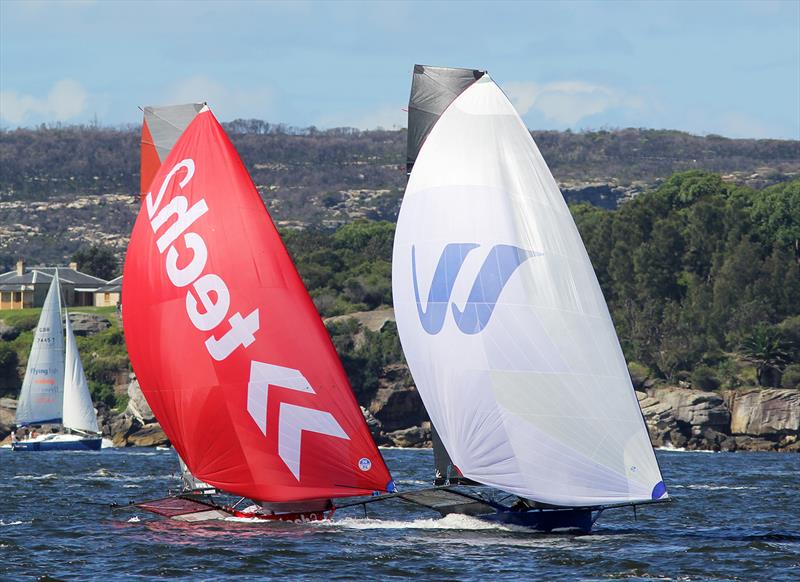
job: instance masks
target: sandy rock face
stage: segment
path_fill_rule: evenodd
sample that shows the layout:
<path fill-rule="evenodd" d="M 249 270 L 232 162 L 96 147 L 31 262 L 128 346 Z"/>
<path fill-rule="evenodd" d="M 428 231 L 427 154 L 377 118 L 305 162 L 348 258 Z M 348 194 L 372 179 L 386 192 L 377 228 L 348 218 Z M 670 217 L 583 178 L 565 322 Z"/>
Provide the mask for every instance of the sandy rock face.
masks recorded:
<path fill-rule="evenodd" d="M 17 404 L 17 400 L 10 398 L 0 398 L 0 441 L 8 437 L 14 428 L 15 424 L 15 419 Z"/>
<path fill-rule="evenodd" d="M 798 435 L 800 431 L 800 390 L 784 389 L 755 389 L 744 392 L 732 392 L 728 394 L 728 402 L 731 412 L 731 433 L 735 435 L 751 435 L 755 436 L 772 435 Z"/>
<path fill-rule="evenodd" d="M 137 379 L 133 378 L 129 384 L 127 392 L 129 399 L 125 413 L 137 419 L 142 424 L 152 423 L 156 421 L 155 417 L 141 390 Z"/>
<path fill-rule="evenodd" d="M 417 426 L 391 432 L 385 435 L 390 439 L 394 446 L 409 448 L 426 448 L 430 447 L 431 436 L 430 423 L 425 421 L 421 426 Z"/>
<path fill-rule="evenodd" d="M 729 391 L 721 394 L 694 390 L 682 387 L 659 387 L 646 392 L 636 392 L 654 446 L 674 447 L 701 450 L 800 451 L 800 391 L 785 389 L 762 389 L 754 388 L 742 391 Z"/>
<path fill-rule="evenodd" d="M 428 420 L 427 413 L 406 366 L 401 364 L 386 366 L 379 381 L 379 387 L 369 406 L 369 411 L 381 424 L 383 430 L 387 433 L 412 427 L 419 427 L 424 422 Z"/>
<path fill-rule="evenodd" d="M 649 392 L 651 396 L 668 407 L 677 423 L 684 423 L 691 427 L 691 433 L 696 436 L 700 434 L 706 429 L 710 428 L 722 433 L 728 433 L 730 424 L 730 413 L 723 398 L 718 394 L 689 389 L 667 387 L 669 388 L 657 388 Z"/>
<path fill-rule="evenodd" d="M 126 446 L 149 447 L 170 445 L 169 441 L 159 423 L 152 423 L 142 426 L 139 430 L 128 436 L 127 442 Z"/>

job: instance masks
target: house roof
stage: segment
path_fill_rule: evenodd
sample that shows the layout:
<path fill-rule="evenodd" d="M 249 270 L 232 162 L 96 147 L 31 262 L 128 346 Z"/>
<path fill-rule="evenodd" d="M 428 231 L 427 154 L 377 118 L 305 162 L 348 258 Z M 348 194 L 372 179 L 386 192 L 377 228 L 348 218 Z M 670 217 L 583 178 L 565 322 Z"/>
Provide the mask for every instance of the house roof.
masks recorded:
<path fill-rule="evenodd" d="M 110 293 L 117 292 L 121 292 L 122 286 L 122 277 L 121 275 L 111 280 L 105 285 L 101 286 L 97 288 L 96 292 Z"/>
<path fill-rule="evenodd" d="M 68 267 L 36 267 L 26 269 L 24 274 L 19 275 L 16 270 L 0 274 L 0 291 L 19 291 L 26 287 L 39 284 L 44 285 L 49 285 L 57 268 L 60 281 L 74 287 L 76 291 L 95 291 L 98 287 L 108 284 L 105 280 L 89 275 Z"/>

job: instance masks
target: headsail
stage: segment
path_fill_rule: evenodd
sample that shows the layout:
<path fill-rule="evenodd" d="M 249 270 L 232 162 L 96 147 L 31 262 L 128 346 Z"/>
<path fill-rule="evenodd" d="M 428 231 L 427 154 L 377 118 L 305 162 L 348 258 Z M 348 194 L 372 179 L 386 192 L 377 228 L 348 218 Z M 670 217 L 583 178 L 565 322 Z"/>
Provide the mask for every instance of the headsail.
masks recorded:
<path fill-rule="evenodd" d="M 95 433 L 100 432 L 95 411 L 75 338 L 68 315 L 65 311 L 66 349 L 64 383 L 63 412 L 63 425 L 68 428 Z"/>
<path fill-rule="evenodd" d="M 159 170 L 145 199 L 128 247 L 123 280 L 124 325 L 130 357 L 145 396 L 179 454 L 196 478 L 222 490 L 263 501 L 277 502 L 360 495 L 393 489 L 389 472 L 369 432 L 328 335 L 241 160 L 216 119 L 205 107 L 186 129 Z"/>
<path fill-rule="evenodd" d="M 487 74 L 465 88 L 444 112 L 428 134 L 411 173 L 397 225 L 393 258 L 393 295 L 399 335 L 419 392 L 453 463 L 465 477 L 534 500 L 555 505 L 582 506 L 660 498 L 667 495 L 608 310 L 590 262 L 564 199 L 529 133 L 511 103 Z"/>
<path fill-rule="evenodd" d="M 53 277 L 40 315 L 27 365 L 16 414 L 16 423 L 20 425 L 53 423 L 61 423 L 64 385 L 64 339 L 61 319 L 60 302 L 61 289 L 57 272 Z"/>
<path fill-rule="evenodd" d="M 141 140 L 141 160 L 140 191 L 143 197 L 148 190 L 157 171 L 182 133 L 203 106 L 202 102 L 178 105 L 157 107 L 149 106 L 144 108 L 144 116 Z"/>

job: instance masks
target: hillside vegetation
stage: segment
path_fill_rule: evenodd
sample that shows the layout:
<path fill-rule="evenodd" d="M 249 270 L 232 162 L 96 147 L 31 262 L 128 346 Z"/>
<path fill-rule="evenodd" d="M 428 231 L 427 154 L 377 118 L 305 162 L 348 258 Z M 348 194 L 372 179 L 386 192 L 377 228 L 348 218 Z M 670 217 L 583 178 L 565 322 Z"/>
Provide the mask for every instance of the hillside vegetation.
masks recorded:
<path fill-rule="evenodd" d="M 753 385 L 797 387 L 800 377 L 800 179 L 757 190 L 724 182 L 717 174 L 690 172 L 672 176 L 656 189 L 642 194 L 616 211 L 606 211 L 584 203 L 571 207 L 611 311 L 634 381 L 685 381 L 705 390 Z M 391 306 L 391 261 L 394 226 L 393 222 L 360 220 L 335 229 L 283 229 L 283 238 L 322 317 L 327 317 Z M 355 320 L 332 322 L 328 327 L 361 403 L 368 402 L 377 388 L 382 369 L 404 361 L 393 321 L 378 331 L 363 330 Z M 121 332 L 116 322 L 108 331 L 78 340 L 95 396 L 112 405 L 114 374 L 127 369 Z M 28 330 L 13 341 L 0 343 L 0 369 L 6 377 L 0 383 L 8 389 L 18 384 L 32 336 Z M 0 316 L 2 320 L 27 330 L 33 327 L 38 309 Z M 9 350 L 19 359 L 11 364 Z"/>
<path fill-rule="evenodd" d="M 127 373 L 130 369 L 121 323 L 116 315 L 114 307 L 85 307 L 72 310 L 73 315 L 84 313 L 92 314 L 108 324 L 103 329 L 85 336 L 77 335 L 76 340 L 91 393 L 94 401 L 112 407 L 118 404 L 114 389 L 121 376 L 127 379 Z M 7 395 L 16 397 L 20 389 L 41 309 L 36 308 L 13 311 L 0 311 L 1 334 L 0 338 L 0 396 Z"/>
<path fill-rule="evenodd" d="M 800 179 L 760 190 L 725 183 L 717 174 L 690 172 L 673 176 L 661 186 L 610 212 L 583 203 L 571 207 L 604 293 L 635 380 L 655 379 L 690 382 L 703 389 L 732 388 L 749 384 L 794 387 L 800 383 L 800 195 Z M 391 305 L 390 265 L 394 224 L 362 222 L 348 225 L 333 233 L 307 231 L 286 233 L 288 246 L 320 312 L 327 316 Z M 369 334 L 371 339 L 358 346 L 340 341 L 344 354 L 372 368 L 387 364 L 387 353 L 396 353 L 394 339 Z M 333 336 L 356 333 L 337 327 Z M 380 332 L 391 337 L 396 331 L 389 326 Z M 376 351 L 375 344 L 387 347 Z"/>
<path fill-rule="evenodd" d="M 110 247 L 121 258 L 139 206 L 139 128 L 65 127 L 0 130 L 0 269 L 10 268 L 20 255 L 30 262 L 63 262 L 82 246 L 92 244 Z M 334 228 L 358 219 L 395 221 L 405 183 L 405 130 L 382 131 L 294 129 L 257 120 L 239 120 L 224 124 L 277 224 L 294 228 L 318 227 Z M 563 132 L 532 132 L 569 203 L 587 202 L 609 209 L 659 184 L 675 172 L 698 169 L 718 173 L 727 181 L 759 188 L 800 176 L 800 142 L 780 140 L 733 140 L 717 136 L 699 137 L 675 131 L 630 129 L 579 133 Z"/>

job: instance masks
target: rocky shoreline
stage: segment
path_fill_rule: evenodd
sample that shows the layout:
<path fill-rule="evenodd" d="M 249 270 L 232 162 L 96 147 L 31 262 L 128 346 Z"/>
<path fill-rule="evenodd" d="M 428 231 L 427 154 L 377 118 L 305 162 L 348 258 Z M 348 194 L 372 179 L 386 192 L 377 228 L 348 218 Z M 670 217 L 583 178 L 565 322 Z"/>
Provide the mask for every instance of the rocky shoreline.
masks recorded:
<path fill-rule="evenodd" d="M 653 445 L 657 447 L 690 450 L 731 451 L 771 451 L 800 452 L 800 390 L 751 388 L 716 392 L 707 392 L 679 386 L 658 386 L 636 392 Z M 405 366 L 398 365 L 384 371 L 377 392 L 367 407 L 361 408 L 377 444 L 383 446 L 425 448 L 431 446 L 431 425 Z M 128 387 L 128 405 L 122 414 L 102 408 L 98 414 L 104 437 L 110 440 L 115 447 L 169 446 L 169 442 L 145 400 L 134 377 Z M 3 397 L 0 401 L 0 445 L 9 444 L 17 400 Z"/>
<path fill-rule="evenodd" d="M 708 392 L 679 387 L 657 387 L 644 392 L 636 392 L 654 446 L 692 450 L 733 451 L 771 451 L 800 452 L 800 390 L 752 388 L 715 392 Z"/>

